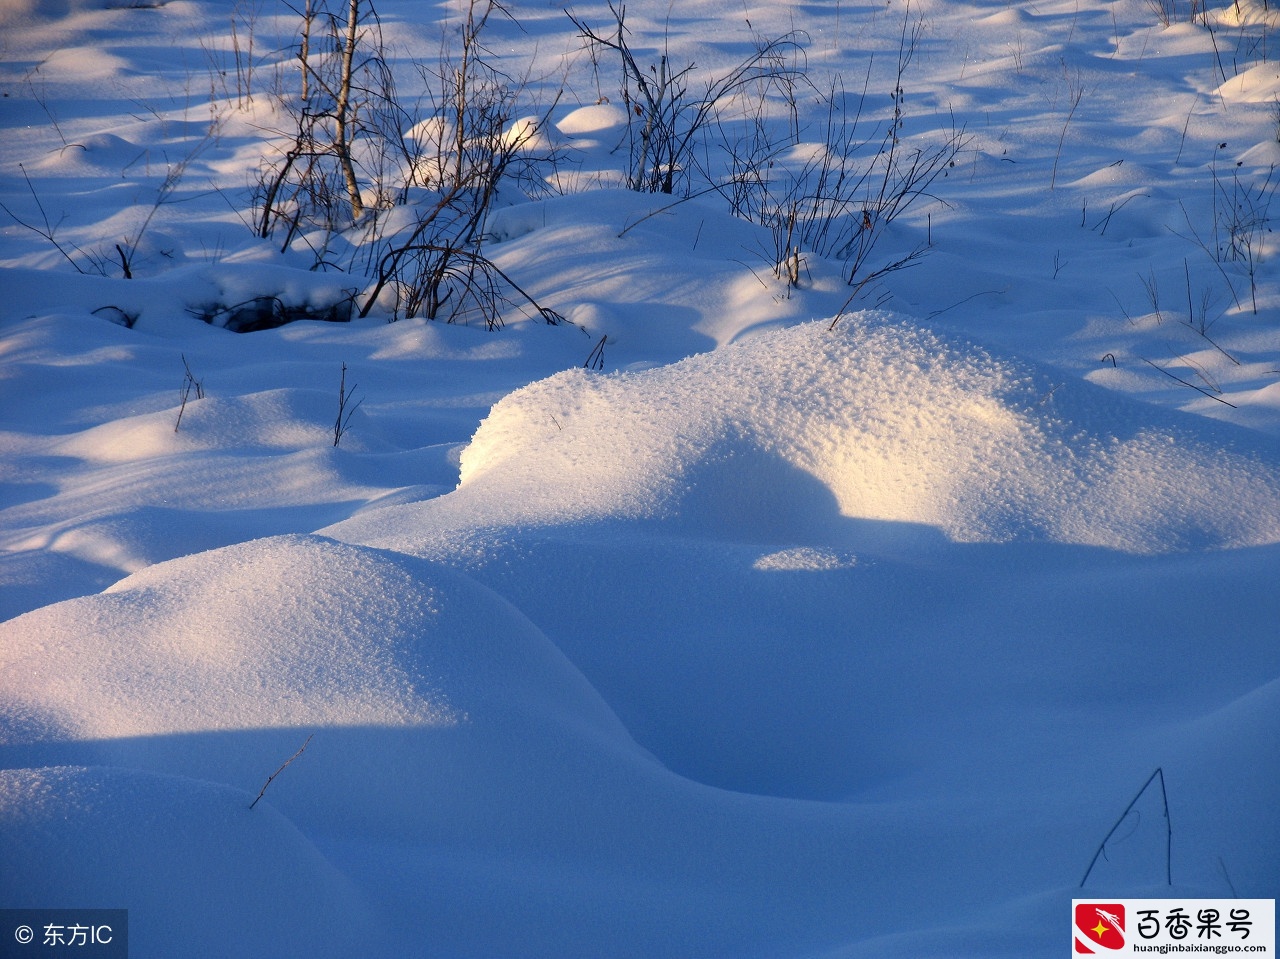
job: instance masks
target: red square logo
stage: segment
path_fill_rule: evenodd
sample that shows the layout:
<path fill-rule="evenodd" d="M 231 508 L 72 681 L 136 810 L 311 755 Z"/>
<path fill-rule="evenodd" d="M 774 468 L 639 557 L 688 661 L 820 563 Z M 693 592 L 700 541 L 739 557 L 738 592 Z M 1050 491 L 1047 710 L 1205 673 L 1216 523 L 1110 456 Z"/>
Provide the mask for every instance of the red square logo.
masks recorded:
<path fill-rule="evenodd" d="M 1074 941 L 1076 954 L 1089 954 L 1102 953 L 1122 949 L 1125 944 L 1125 908 L 1123 904 L 1109 903 L 1080 903 L 1075 906 L 1074 919 Z"/>

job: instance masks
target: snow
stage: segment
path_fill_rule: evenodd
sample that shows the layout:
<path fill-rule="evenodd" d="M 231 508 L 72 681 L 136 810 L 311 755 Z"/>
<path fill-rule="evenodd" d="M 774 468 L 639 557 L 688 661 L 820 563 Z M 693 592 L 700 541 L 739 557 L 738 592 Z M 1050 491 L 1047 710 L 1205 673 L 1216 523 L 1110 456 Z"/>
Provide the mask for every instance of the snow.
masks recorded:
<path fill-rule="evenodd" d="M 1050 374 L 927 334 L 901 321 L 861 316 L 832 331 L 823 322 L 760 334 L 749 341 L 649 372 L 600 378 L 579 370 L 562 373 L 515 392 L 496 404 L 462 454 L 458 499 L 495 472 L 500 489 L 488 516 L 514 502 L 544 518 L 557 508 L 599 516 L 674 516 L 702 532 L 754 542 L 842 541 L 840 517 L 926 526 L 957 542 L 1045 541 L 1100 546 L 1131 552 L 1274 543 L 1280 526 L 1276 480 L 1261 454 L 1248 455 L 1228 438 L 1215 441 L 1161 427 L 1126 403 L 1080 386 L 1061 396 Z M 1103 406 L 1109 431 L 1094 431 Z"/>
<path fill-rule="evenodd" d="M 227 786 L 130 769 L 96 766 L 5 770 L 0 776 L 0 793 L 4 798 L 3 832 L 7 854 L 23 868 L 7 871 L 0 885 L 6 906 L 43 908 L 48 901 L 129 902 L 132 912 L 176 917 L 169 923 L 130 923 L 130 954 L 225 955 L 226 942 L 252 942 L 257 949 L 295 951 L 317 956 L 345 956 L 377 937 L 377 928 L 360 892 L 286 818 L 270 808 L 248 812 L 246 794 Z M 145 870 L 120 869 L 123 861 L 145 865 Z"/>
<path fill-rule="evenodd" d="M 1274 897 L 1280 886 L 1280 643 L 1280 329 L 1270 216 L 1280 71 L 1266 49 L 1275 14 L 1254 3 L 1209 5 L 1209 23 L 1161 25 L 1146 2 L 911 3 L 925 25 L 904 80 L 904 143 L 921 146 L 962 126 L 966 144 L 927 193 L 885 230 L 870 269 L 925 246 L 926 255 L 854 292 L 844 260 L 805 248 L 797 287 L 774 275 L 769 231 L 731 215 L 723 195 L 654 196 L 625 190 L 627 112 L 608 58 L 591 61 L 559 7 L 520 3 L 488 26 L 487 54 L 528 87 L 504 134 L 560 158 L 541 191 L 506 185 L 485 227 L 486 253 L 563 325 L 513 306 L 498 329 L 372 313 L 336 323 L 371 287 L 352 237 L 310 231 L 288 246 L 252 235 L 249 195 L 271 131 L 288 122 L 271 85 L 292 82 L 293 15 L 214 0 L 135 7 L 98 0 L 29 0 L 0 6 L 0 408 L 0 907 L 129 908 L 133 956 L 1028 956 L 1064 949 L 1070 902 L 1107 831 L 1157 767 L 1168 789 L 1172 856 L 1159 794 L 1144 792 L 1089 874 L 1085 895 Z M 904 5 L 636 3 L 626 13 L 637 54 L 695 64 L 692 89 L 750 53 L 753 38 L 801 30 L 808 77 L 782 167 L 820 157 L 830 81 L 839 72 L 851 110 L 866 78 L 866 122 L 887 122 Z M 385 0 L 378 11 L 402 92 L 460 18 L 460 7 Z M 1252 260 L 1227 257 L 1232 208 L 1257 218 Z M 253 30 L 259 61 L 248 92 L 234 52 Z M 289 308 L 291 323 L 237 335 L 236 323 Z M 448 122 L 425 117 L 405 135 L 430 144 Z M 572 11 L 600 29 L 611 21 L 603 2 Z M 115 244 L 133 251 L 127 280 Z"/>

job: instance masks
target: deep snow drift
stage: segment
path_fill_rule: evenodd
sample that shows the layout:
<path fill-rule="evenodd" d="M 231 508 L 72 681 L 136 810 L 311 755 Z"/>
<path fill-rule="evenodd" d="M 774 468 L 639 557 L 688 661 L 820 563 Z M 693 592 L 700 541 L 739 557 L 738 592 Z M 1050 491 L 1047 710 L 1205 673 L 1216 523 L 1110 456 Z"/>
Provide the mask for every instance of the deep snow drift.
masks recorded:
<path fill-rule="evenodd" d="M 37 225 L 36 196 L 76 252 L 134 235 L 173 156 L 201 145 L 137 247 L 136 278 L 82 274 L 16 220 L 0 230 L 0 850 L 0 906 L 129 908 L 133 956 L 1031 956 L 1067 949 L 1069 904 L 1100 841 L 1155 768 L 1163 770 L 1173 839 L 1168 862 L 1162 796 L 1144 791 L 1089 876 L 1088 895 L 1274 897 L 1280 886 L 1280 596 L 1273 586 L 1280 555 L 1280 320 L 1266 218 L 1252 266 L 1199 249 L 1188 233 L 1237 183 L 1269 185 L 1280 74 L 1257 43 L 1273 14 L 1240 4 L 1212 10 L 1212 24 L 1160 25 L 1146 3 L 928 4 L 906 103 L 912 136 L 961 122 L 971 138 L 946 177 L 884 237 L 887 257 L 927 240 L 929 254 L 849 304 L 842 261 L 809 251 L 796 289 L 770 272 L 766 230 L 730 216 L 715 194 L 679 203 L 616 188 L 625 118 L 554 4 L 495 24 L 492 55 L 571 80 L 543 135 L 565 152 L 559 195 L 505 198 L 487 226 L 494 262 L 570 322 L 556 327 L 512 314 L 503 330 L 374 316 L 235 334 L 198 318 L 213 304 L 270 297 L 322 311 L 366 279 L 307 270 L 307 251 L 252 241 L 228 204 L 253 176 L 273 101 L 264 89 L 247 104 L 213 89 L 220 135 L 205 143 L 206 65 L 244 9 L 210 0 L 131 10 L 90 2 L 5 5 L 3 84 L 0 198 Z M 732 11 L 702 2 L 628 10 L 636 41 L 713 70 L 740 56 L 751 36 L 803 28 L 814 74 L 891 62 L 904 10 L 781 3 Z M 388 2 L 380 12 L 398 57 L 430 56 L 459 10 Z M 811 149 L 826 101 L 803 98 L 797 156 Z M 257 23 L 290 57 L 291 18 Z M 353 413 L 335 444 L 340 374 Z"/>

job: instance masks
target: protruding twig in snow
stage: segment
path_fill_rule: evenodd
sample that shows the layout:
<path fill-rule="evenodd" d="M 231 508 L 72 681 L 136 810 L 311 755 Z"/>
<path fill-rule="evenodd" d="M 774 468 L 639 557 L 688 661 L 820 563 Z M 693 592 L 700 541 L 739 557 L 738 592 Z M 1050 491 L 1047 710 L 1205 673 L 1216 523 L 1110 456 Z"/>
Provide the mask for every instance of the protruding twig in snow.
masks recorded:
<path fill-rule="evenodd" d="M 287 766 L 302 754 L 313 737 L 313 732 L 307 738 L 299 749 L 288 759 L 267 779 L 249 808 L 251 810 L 256 806 L 270 784 L 283 770 Z"/>

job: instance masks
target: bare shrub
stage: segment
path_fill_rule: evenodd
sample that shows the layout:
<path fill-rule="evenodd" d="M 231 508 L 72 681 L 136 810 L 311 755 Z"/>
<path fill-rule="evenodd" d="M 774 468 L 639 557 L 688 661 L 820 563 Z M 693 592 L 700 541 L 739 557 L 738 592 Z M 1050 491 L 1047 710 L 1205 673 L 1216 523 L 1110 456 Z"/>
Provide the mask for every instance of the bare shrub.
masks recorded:
<path fill-rule="evenodd" d="M 413 218 L 409 226 L 385 233 L 374 246 L 379 256 L 373 266 L 374 284 L 359 313 L 364 317 L 386 291 L 391 293 L 393 314 L 465 322 L 476 316 L 492 329 L 502 326 L 502 311 L 515 300 L 523 302 L 549 323 L 559 322 L 559 315 L 538 305 L 483 253 L 485 223 L 502 183 L 528 181 L 540 159 L 550 159 L 539 147 L 549 108 L 536 117 L 519 115 L 524 84 L 498 71 L 486 58 L 480 35 L 491 15 L 503 9 L 492 0 L 470 0 L 455 51 L 446 46 L 436 64 L 416 65 L 425 91 L 424 117 L 414 126 L 416 146 L 404 180 L 404 197 L 413 196 Z"/>
<path fill-rule="evenodd" d="M 801 131 L 790 127 L 781 143 L 770 140 L 760 119 L 748 115 L 748 131 L 735 137 L 722 132 L 722 143 L 746 146 L 745 152 L 729 146 L 729 175 L 722 191 L 729 197 L 732 210 L 768 228 L 771 239 L 769 254 L 775 276 L 791 288 L 800 284 L 806 253 L 843 260 L 846 278 L 857 294 L 871 281 L 907 266 L 927 252 L 927 242 L 881 259 L 877 253 L 890 225 L 922 198 L 930 198 L 934 182 L 948 171 L 968 139 L 955 125 L 926 141 L 912 141 L 906 136 L 906 79 L 923 31 L 923 22 L 906 6 L 892 77 L 892 104 L 889 114 L 878 119 L 869 115 L 868 92 L 872 85 L 872 67 L 869 63 L 859 91 L 850 92 L 839 75 L 820 96 L 826 105 L 825 117 L 810 149 L 794 162 L 784 156 L 785 148 L 800 142 Z M 807 90 L 816 92 L 805 76 Z M 788 116 L 795 116 L 793 99 Z M 795 83 L 786 92 L 794 96 Z"/>
<path fill-rule="evenodd" d="M 514 303 L 523 303 L 548 322 L 559 322 L 559 314 L 536 305 L 483 251 L 484 225 L 502 183 L 528 182 L 540 161 L 551 157 L 536 152 L 549 109 L 534 117 L 520 115 L 525 83 L 496 69 L 480 38 L 492 15 L 508 15 L 498 0 L 468 0 L 457 32 L 450 31 L 436 63 L 414 63 L 422 94 L 412 110 L 403 105 L 387 60 L 378 16 L 369 0 L 345 0 L 341 14 L 332 12 L 322 0 L 307 0 L 300 11 L 299 52 L 301 96 L 285 102 L 292 124 L 275 156 L 265 162 L 256 193 L 255 232 L 266 238 L 283 229 L 283 250 L 302 237 L 312 246 L 316 268 L 333 266 L 329 253 L 336 233 L 355 249 L 349 268 L 370 273 L 373 285 L 358 303 L 358 316 L 365 317 L 379 304 L 400 316 L 467 322 L 478 317 L 491 329 L 503 325 L 502 312 Z"/>
<path fill-rule="evenodd" d="M 1154 14 L 1161 25 L 1167 27 L 1177 22 L 1198 23 L 1206 23 L 1207 9 L 1204 0 L 1146 0 L 1148 9 Z"/>
<path fill-rule="evenodd" d="M 1226 267 L 1232 266 L 1243 271 L 1249 283 L 1252 313 L 1258 314 L 1257 275 L 1268 251 L 1268 238 L 1272 232 L 1270 210 L 1277 186 L 1276 167 L 1271 164 L 1265 175 L 1249 177 L 1241 173 L 1242 161 L 1236 161 L 1228 178 L 1219 170 L 1219 155 L 1228 147 L 1226 142 L 1216 144 L 1211 164 L 1212 182 L 1212 206 L 1209 236 L 1202 235 L 1196 220 L 1184 205 L 1182 211 L 1188 230 L 1188 237 L 1215 263 L 1238 307 L 1241 303 Z"/>
<path fill-rule="evenodd" d="M 763 83 L 788 82 L 799 71 L 794 61 L 799 47 L 799 35 L 794 33 L 770 40 L 757 41 L 753 53 L 722 76 L 708 79 L 698 90 L 690 90 L 696 65 L 691 62 L 679 68 L 671 64 L 665 50 L 648 67 L 643 67 L 631 45 L 625 22 L 625 6 L 615 7 L 611 0 L 608 6 L 614 20 L 610 31 L 603 33 L 569 13 L 571 21 L 593 51 L 607 50 L 617 57 L 620 70 L 620 93 L 628 118 L 628 158 L 627 185 L 635 191 L 672 194 L 678 185 L 687 190 L 689 168 L 700 142 L 725 102 Z"/>

